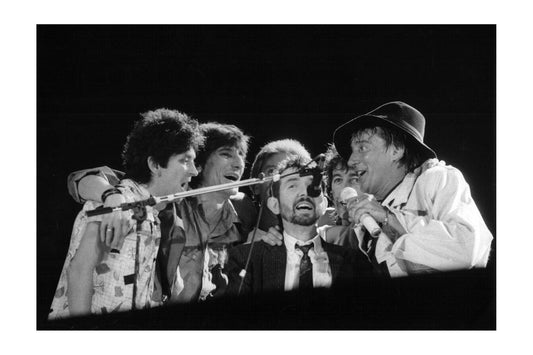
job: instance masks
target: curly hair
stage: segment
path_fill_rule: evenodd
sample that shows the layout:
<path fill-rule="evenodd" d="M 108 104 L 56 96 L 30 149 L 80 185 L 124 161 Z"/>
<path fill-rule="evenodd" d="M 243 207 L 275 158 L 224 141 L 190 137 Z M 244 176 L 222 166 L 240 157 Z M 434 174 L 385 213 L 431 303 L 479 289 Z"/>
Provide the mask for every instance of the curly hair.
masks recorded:
<path fill-rule="evenodd" d="M 125 176 L 140 183 L 148 183 L 151 179 L 152 175 L 148 165 L 147 160 L 150 156 L 158 164 L 164 168 L 167 166 L 169 158 L 174 155 L 184 153 L 192 148 L 196 151 L 202 147 L 204 139 L 198 128 L 198 122 L 187 115 L 176 110 L 171 110 L 163 108 L 141 114 L 142 118 L 135 123 L 134 127 L 128 136 L 125 143 L 122 154 L 123 165 L 125 170 Z"/>
<path fill-rule="evenodd" d="M 252 164 L 250 175 L 251 178 L 255 178 L 259 176 L 260 173 L 263 168 L 264 162 L 270 158 L 273 155 L 280 153 L 285 153 L 289 155 L 300 156 L 306 159 L 311 159 L 310 153 L 308 151 L 299 141 L 292 139 L 283 139 L 270 142 L 263 146 L 257 154 Z"/>
<path fill-rule="evenodd" d="M 205 142 L 202 148 L 199 149 L 196 159 L 196 165 L 203 168 L 205 165 L 209 157 L 213 152 L 222 147 L 236 147 L 242 154 L 245 161 L 248 150 L 248 144 L 250 137 L 244 134 L 242 130 L 234 125 L 228 124 L 223 124 L 215 122 L 209 122 L 207 123 L 200 124 L 199 128 L 200 132 L 205 138 Z M 202 172 L 197 176 L 192 178 L 190 185 L 193 187 L 197 187 L 203 178 Z"/>
<path fill-rule="evenodd" d="M 325 156 L 326 156 L 324 165 L 325 177 L 325 187 L 326 193 L 331 199 L 332 195 L 332 187 L 333 171 L 339 168 L 345 171 L 347 171 L 349 168 L 347 161 L 342 158 L 335 148 L 334 144 L 329 144 Z"/>

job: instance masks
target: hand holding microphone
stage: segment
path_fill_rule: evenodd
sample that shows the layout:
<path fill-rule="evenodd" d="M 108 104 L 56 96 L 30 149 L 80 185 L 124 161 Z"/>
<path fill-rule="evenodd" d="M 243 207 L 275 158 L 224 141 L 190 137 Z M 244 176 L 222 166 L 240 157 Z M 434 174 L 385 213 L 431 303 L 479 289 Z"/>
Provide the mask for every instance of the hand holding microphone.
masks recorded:
<path fill-rule="evenodd" d="M 369 213 L 364 213 L 360 216 L 359 221 L 354 221 L 357 223 L 362 223 L 368 232 L 374 237 L 378 237 L 381 233 L 381 229 L 375 220 Z M 342 203 L 346 203 L 350 199 L 358 196 L 357 191 L 350 187 L 345 187 L 341 192 L 340 199 Z"/>

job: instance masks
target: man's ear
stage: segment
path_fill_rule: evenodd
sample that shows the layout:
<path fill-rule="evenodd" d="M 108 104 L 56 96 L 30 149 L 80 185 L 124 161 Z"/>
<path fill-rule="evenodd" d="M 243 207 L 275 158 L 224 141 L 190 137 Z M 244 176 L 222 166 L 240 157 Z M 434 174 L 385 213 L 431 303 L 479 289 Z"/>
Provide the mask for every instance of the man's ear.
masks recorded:
<path fill-rule="evenodd" d="M 153 175 L 157 176 L 160 169 L 160 165 L 156 162 L 152 156 L 149 156 L 147 159 L 147 163 L 149 168 Z"/>
<path fill-rule="evenodd" d="M 390 148 L 390 150 L 392 161 L 397 162 L 404 156 L 405 148 L 402 146 L 399 147 L 393 144 L 392 144 Z"/>
<path fill-rule="evenodd" d="M 280 208 L 278 199 L 274 197 L 269 197 L 267 200 L 267 205 L 270 210 L 276 215 L 279 215 L 280 213 Z"/>

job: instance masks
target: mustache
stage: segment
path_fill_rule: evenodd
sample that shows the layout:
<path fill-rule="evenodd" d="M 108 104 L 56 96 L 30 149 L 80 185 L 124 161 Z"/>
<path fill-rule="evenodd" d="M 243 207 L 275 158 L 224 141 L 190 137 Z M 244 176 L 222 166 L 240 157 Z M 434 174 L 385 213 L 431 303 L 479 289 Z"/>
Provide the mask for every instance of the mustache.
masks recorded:
<path fill-rule="evenodd" d="M 296 200 L 293 204 L 293 210 L 297 205 L 298 204 L 302 202 L 307 202 L 311 203 L 314 208 L 316 208 L 316 205 L 314 200 L 308 196 L 304 196 Z"/>

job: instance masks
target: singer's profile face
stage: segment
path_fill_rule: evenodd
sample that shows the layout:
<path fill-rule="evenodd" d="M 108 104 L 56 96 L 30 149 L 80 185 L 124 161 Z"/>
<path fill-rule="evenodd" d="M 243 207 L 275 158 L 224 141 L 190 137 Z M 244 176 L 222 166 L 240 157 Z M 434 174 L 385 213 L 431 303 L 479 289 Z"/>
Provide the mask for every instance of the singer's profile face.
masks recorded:
<path fill-rule="evenodd" d="M 346 187 L 351 187 L 357 190 L 359 189 L 358 179 L 358 175 L 355 169 L 351 168 L 345 169 L 341 163 L 339 163 L 336 168 L 334 168 L 332 172 L 331 191 L 332 197 L 334 204 L 335 209 L 338 215 L 342 218 L 348 220 L 347 211 L 345 205 L 340 202 L 340 195 L 342 190 Z"/>
<path fill-rule="evenodd" d="M 314 224 L 324 212 L 323 207 L 321 203 L 323 198 L 322 194 L 316 198 L 309 197 L 307 193 L 307 187 L 312 183 L 312 176 L 301 177 L 297 174 L 280 179 L 280 194 L 279 192 L 280 211 L 282 219 L 288 222 L 299 225 L 309 226 Z M 291 168 L 282 172 L 285 174 L 297 171 Z"/>
<path fill-rule="evenodd" d="M 160 196 L 168 195 L 183 191 L 187 188 L 187 185 L 190 181 L 191 177 L 198 175 L 194 162 L 196 155 L 194 149 L 190 148 L 187 152 L 179 154 L 172 155 L 169 159 L 166 167 L 160 170 L 161 174 L 154 174 L 152 178 L 154 186 L 157 186 L 157 195 Z"/>
<path fill-rule="evenodd" d="M 386 196 L 390 188 L 390 176 L 394 175 L 396 169 L 393 158 L 393 149 L 387 149 L 385 140 L 378 136 L 367 131 L 359 134 L 351 142 L 352 153 L 347 164 L 356 171 L 359 176 L 359 184 L 362 192 L 375 195 L 378 198 Z"/>
<path fill-rule="evenodd" d="M 244 169 L 244 154 L 241 150 L 234 146 L 224 146 L 213 151 L 206 161 L 201 174 L 202 176 L 201 185 L 205 187 L 210 186 L 239 181 L 241 179 Z M 238 192 L 238 188 L 233 189 L 223 191 L 221 192 L 232 196 Z"/>

